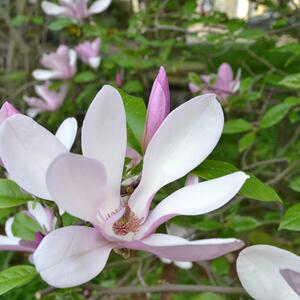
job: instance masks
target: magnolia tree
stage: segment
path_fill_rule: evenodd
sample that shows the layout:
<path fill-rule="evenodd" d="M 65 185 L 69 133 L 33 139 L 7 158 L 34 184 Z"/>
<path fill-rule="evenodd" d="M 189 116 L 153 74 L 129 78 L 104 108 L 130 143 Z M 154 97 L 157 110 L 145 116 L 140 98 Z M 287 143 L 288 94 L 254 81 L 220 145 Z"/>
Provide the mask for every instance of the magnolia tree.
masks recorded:
<path fill-rule="evenodd" d="M 258 11 L 269 10 L 262 16 L 264 27 L 255 17 L 246 21 L 228 18 L 224 13 L 218 12 L 210 1 L 114 1 L 61 0 L 55 1 L 30 1 L 9 6 L 0 2 L 0 10 L 7 10 L 2 27 L 10 33 L 4 62 L 6 74 L 2 76 L 0 120 L 0 221 L 3 229 L 0 235 L 0 294 L 3 299 L 98 299 L 102 298 L 135 299 L 135 294 L 142 294 L 148 299 L 165 299 L 236 300 L 300 300 L 300 260 L 299 237 L 292 232 L 300 230 L 300 207 L 298 201 L 300 189 L 299 165 L 300 161 L 299 67 L 300 57 L 296 1 L 260 4 L 257 0 Z"/>

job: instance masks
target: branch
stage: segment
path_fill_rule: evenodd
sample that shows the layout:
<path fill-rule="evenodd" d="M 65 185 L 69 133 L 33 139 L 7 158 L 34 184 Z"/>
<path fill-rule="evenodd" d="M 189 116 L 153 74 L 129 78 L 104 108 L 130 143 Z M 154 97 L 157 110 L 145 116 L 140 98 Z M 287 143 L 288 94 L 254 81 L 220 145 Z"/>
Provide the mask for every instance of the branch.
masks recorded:
<path fill-rule="evenodd" d="M 213 292 L 223 294 L 246 294 L 243 288 L 239 287 L 227 287 L 217 286 L 195 285 L 191 285 L 169 284 L 153 286 L 135 286 L 123 287 L 107 288 L 103 288 L 96 284 L 89 283 L 84 286 L 92 290 L 97 291 L 97 296 L 106 295 L 124 295 L 135 294 L 158 293 L 183 293 L 181 292 L 190 293 L 209 292 Z"/>

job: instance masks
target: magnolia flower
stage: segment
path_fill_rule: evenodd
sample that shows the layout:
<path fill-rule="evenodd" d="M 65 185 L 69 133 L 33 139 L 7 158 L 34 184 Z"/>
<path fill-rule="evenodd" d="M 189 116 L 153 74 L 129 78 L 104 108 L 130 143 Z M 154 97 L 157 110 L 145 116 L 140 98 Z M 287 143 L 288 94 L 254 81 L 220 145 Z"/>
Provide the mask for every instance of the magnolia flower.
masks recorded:
<path fill-rule="evenodd" d="M 102 12 L 106 10 L 111 4 L 111 0 L 102 0 L 94 1 L 90 7 L 87 6 L 88 0 L 59 0 L 59 5 L 53 3 L 49 1 L 42 1 L 42 8 L 45 13 L 49 15 L 63 16 L 70 17 L 75 20 L 80 21 L 87 18 L 93 14 L 97 14 Z"/>
<path fill-rule="evenodd" d="M 30 117 L 34 117 L 38 114 L 45 111 L 49 111 L 53 112 L 59 109 L 62 105 L 66 96 L 67 92 L 67 86 L 65 85 L 61 86 L 58 91 L 54 91 L 49 89 L 49 87 L 50 83 L 46 83 L 42 85 L 38 85 L 34 87 L 36 94 L 41 98 L 33 97 L 29 97 L 25 96 L 24 99 L 30 107 L 27 111 L 27 113 Z"/>
<path fill-rule="evenodd" d="M 69 79 L 73 77 L 76 72 L 76 63 L 77 55 L 75 50 L 71 49 L 64 45 L 60 45 L 55 52 L 48 54 L 43 54 L 40 62 L 43 66 L 50 70 L 36 69 L 32 74 L 34 78 L 38 80 L 61 79 Z"/>
<path fill-rule="evenodd" d="M 239 90 L 241 73 L 239 68 L 235 79 L 233 79 L 233 72 L 230 65 L 226 63 L 224 63 L 219 67 L 216 79 L 214 80 L 212 75 L 202 75 L 201 78 L 205 85 L 203 92 L 205 93 L 214 92 L 219 96 L 221 101 L 226 101 L 229 96 Z M 195 93 L 201 90 L 202 88 L 194 83 L 189 83 L 190 92 Z"/>
<path fill-rule="evenodd" d="M 15 181 L 23 190 L 39 198 L 52 200 L 46 186 L 45 176 L 47 169 L 50 164 L 57 156 L 70 150 L 75 140 L 77 129 L 77 121 L 73 118 L 69 118 L 64 121 L 57 130 L 56 135 L 54 135 L 38 124 L 31 118 L 21 114 L 16 114 L 4 121 L 0 127 L 0 156 L 3 162 L 5 168 L 9 175 L 9 178 Z"/>
<path fill-rule="evenodd" d="M 148 105 L 146 121 L 143 135 L 142 140 L 142 147 L 145 151 L 154 134 L 169 113 L 170 111 L 170 96 L 168 80 L 164 67 L 160 67 L 159 72 L 153 84 L 150 95 Z"/>
<path fill-rule="evenodd" d="M 122 98 L 118 91 L 110 86 L 104 86 L 96 96 L 89 108 L 83 123 L 82 134 L 82 147 L 84 156 L 65 153 L 58 156 L 50 165 L 46 173 L 41 172 L 39 178 L 47 183 L 47 191 L 60 207 L 72 215 L 91 223 L 94 227 L 78 226 L 71 226 L 58 229 L 47 235 L 42 241 L 32 257 L 37 270 L 46 282 L 55 287 L 69 287 L 78 285 L 88 281 L 98 275 L 104 267 L 112 249 L 130 249 L 151 252 L 159 257 L 179 261 L 195 261 L 212 259 L 243 247 L 243 242 L 233 238 L 221 238 L 193 241 L 167 234 L 154 234 L 156 228 L 176 215 L 195 215 L 204 214 L 225 205 L 241 188 L 248 176 L 242 172 L 237 172 L 215 179 L 185 187 L 175 192 L 159 203 L 154 209 L 149 212 L 151 202 L 156 192 L 165 185 L 183 176 L 200 164 L 212 151 L 220 138 L 224 122 L 224 116 L 220 105 L 213 94 L 195 97 L 170 113 L 153 136 L 145 152 L 143 169 L 140 182 L 132 194 L 121 198 L 120 190 L 126 146 L 126 119 Z M 17 132 L 21 131 L 24 136 L 34 136 L 33 146 L 47 144 L 51 149 L 49 136 L 37 125 L 35 134 L 26 131 L 26 126 L 19 130 L 14 118 L 10 118 L 11 124 Z M 0 130 L 0 144 L 8 128 Z M 14 158 L 21 156 L 14 153 Z M 42 153 L 37 153 L 41 160 Z M 15 141 L 16 133 L 11 139 Z M 27 149 L 33 148 L 29 144 Z"/>
<path fill-rule="evenodd" d="M 56 219 L 53 213 L 49 208 L 45 207 L 39 203 L 35 203 L 30 200 L 27 204 L 27 211 L 23 212 L 25 214 L 35 221 L 40 226 L 40 231 L 35 232 L 35 240 L 23 240 L 19 237 L 15 236 L 12 229 L 14 218 L 12 217 L 7 220 L 5 224 L 5 231 L 6 235 L 0 235 L 0 250 L 33 252 L 37 248 L 39 244 L 46 234 L 55 229 Z"/>
<path fill-rule="evenodd" d="M 5 101 L 2 105 L 0 111 L 0 125 L 7 119 L 12 116 L 19 113 L 17 109 L 11 104 L 7 101 Z"/>
<path fill-rule="evenodd" d="M 300 264 L 300 257 L 288 251 L 269 245 L 256 245 L 254 246 L 248 247 L 241 251 L 237 260 L 237 272 L 242 285 L 249 295 L 256 300 L 299 300 L 300 290 L 299 280 Z"/>
<path fill-rule="evenodd" d="M 89 65 L 94 69 L 96 69 L 99 67 L 101 59 L 100 53 L 100 48 L 101 42 L 100 38 L 96 38 L 94 41 L 90 42 L 91 41 L 86 41 L 80 44 L 75 48 L 78 54 L 83 62 Z"/>

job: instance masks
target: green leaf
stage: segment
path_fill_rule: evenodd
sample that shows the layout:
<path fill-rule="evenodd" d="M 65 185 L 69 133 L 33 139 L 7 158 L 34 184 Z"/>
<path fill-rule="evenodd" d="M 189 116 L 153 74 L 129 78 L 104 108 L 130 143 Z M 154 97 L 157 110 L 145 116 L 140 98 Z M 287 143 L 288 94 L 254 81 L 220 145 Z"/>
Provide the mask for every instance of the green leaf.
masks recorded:
<path fill-rule="evenodd" d="M 31 240 L 31 241 L 35 240 L 35 233 L 39 231 L 43 233 L 43 230 L 37 222 L 25 213 L 19 213 L 15 215 L 14 220 L 12 226 L 12 231 L 15 236 L 19 237 L 24 240 Z"/>
<path fill-rule="evenodd" d="M 198 74 L 197 74 L 193 72 L 189 72 L 188 75 L 188 77 L 189 81 L 198 86 L 201 86 L 202 84 L 201 80 Z"/>
<path fill-rule="evenodd" d="M 275 125 L 283 119 L 287 114 L 289 110 L 289 105 L 288 107 L 285 103 L 281 103 L 277 105 L 276 105 L 269 109 L 263 117 L 260 123 L 260 128 L 267 128 L 271 127 Z"/>
<path fill-rule="evenodd" d="M 225 257 L 221 257 L 214 259 L 212 262 L 212 268 L 213 272 L 221 276 L 227 276 L 230 270 L 230 265 L 228 261 L 227 261 Z"/>
<path fill-rule="evenodd" d="M 255 139 L 255 134 L 254 132 L 250 132 L 246 134 L 239 140 L 239 142 L 238 146 L 239 152 L 241 152 L 245 151 L 245 150 L 250 148 L 253 144 Z"/>
<path fill-rule="evenodd" d="M 140 81 L 136 80 L 132 80 L 128 82 L 123 85 L 123 89 L 128 93 L 138 93 L 143 92 L 143 86 Z"/>
<path fill-rule="evenodd" d="M 241 232 L 248 231 L 253 229 L 259 225 L 259 223 L 255 218 L 251 217 L 235 215 L 230 221 L 229 227 L 237 232 Z"/>
<path fill-rule="evenodd" d="M 0 179 L 0 208 L 7 208 L 17 206 L 27 202 L 31 200 L 33 200 L 32 196 L 21 191 L 20 187 L 14 182 L 8 179 Z"/>
<path fill-rule="evenodd" d="M 91 71 L 84 71 L 86 72 L 82 72 L 78 73 L 74 79 L 74 82 L 79 83 L 89 82 L 94 80 L 98 78 L 98 76 L 94 73 Z"/>
<path fill-rule="evenodd" d="M 252 129 L 252 125 L 248 122 L 246 120 L 240 119 L 235 119 L 237 120 L 232 120 L 228 121 L 225 123 L 223 133 L 226 134 L 230 134 L 243 132 L 248 131 Z"/>
<path fill-rule="evenodd" d="M 140 144 L 144 128 L 145 121 L 146 115 L 146 107 L 144 102 L 142 98 L 131 96 L 119 89 L 119 93 L 120 92 L 123 99 L 126 114 L 127 124 L 128 142 L 128 146 L 133 148 L 138 151 L 141 152 Z"/>
<path fill-rule="evenodd" d="M 300 176 L 296 176 L 298 177 L 293 178 L 289 185 L 289 187 L 293 190 L 297 192 L 300 192 Z"/>
<path fill-rule="evenodd" d="M 225 300 L 227 299 L 223 297 L 218 294 L 209 292 L 204 292 L 206 293 L 201 293 L 201 294 L 191 298 L 191 300 Z"/>
<path fill-rule="evenodd" d="M 287 75 L 282 81 L 281 79 L 280 84 L 288 88 L 295 89 L 300 89 L 300 73 L 295 73 L 297 74 L 293 74 Z"/>
<path fill-rule="evenodd" d="M 16 27 L 23 26 L 27 24 L 30 18 L 29 16 L 23 15 L 18 15 L 16 16 L 10 20 L 10 25 L 14 27 Z"/>
<path fill-rule="evenodd" d="M 292 107 L 300 104 L 300 98 L 292 96 L 289 97 L 284 100 L 284 102 L 287 106 Z"/>
<path fill-rule="evenodd" d="M 300 203 L 298 203 L 289 208 L 284 215 L 280 223 L 279 230 L 285 229 L 287 230 L 300 231 Z"/>
<path fill-rule="evenodd" d="M 37 274 L 36 270 L 33 266 L 25 265 L 21 265 L 19 266 L 15 266 L 7 269 L 1 272 L 0 273 L 0 295 L 2 295 L 10 290 L 14 289 L 13 288 L 21 286 L 31 281 Z"/>
<path fill-rule="evenodd" d="M 245 183 L 239 192 L 239 195 L 252 199 L 265 202 L 283 202 L 279 196 L 273 188 L 265 184 L 252 174 L 246 173 L 251 176 Z M 202 178 L 207 179 L 212 179 L 226 175 L 240 170 L 228 162 L 209 160 L 205 160 L 202 164 L 192 171 L 192 173 Z"/>
<path fill-rule="evenodd" d="M 69 26 L 73 25 L 73 23 L 72 19 L 68 18 L 60 18 L 51 22 L 48 26 L 49 29 L 53 31 L 58 31 L 63 29 Z"/>

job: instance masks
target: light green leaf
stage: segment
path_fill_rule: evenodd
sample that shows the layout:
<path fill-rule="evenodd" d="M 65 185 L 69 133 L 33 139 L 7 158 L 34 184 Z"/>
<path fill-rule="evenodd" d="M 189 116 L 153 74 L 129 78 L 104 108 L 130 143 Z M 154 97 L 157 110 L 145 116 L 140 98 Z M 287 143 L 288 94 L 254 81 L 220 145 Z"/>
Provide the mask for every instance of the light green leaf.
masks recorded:
<path fill-rule="evenodd" d="M 289 110 L 289 106 L 284 103 L 279 103 L 281 104 L 278 104 L 269 109 L 263 117 L 260 123 L 260 128 L 267 128 L 271 127 L 275 125 L 283 119 L 287 114 Z"/>
<path fill-rule="evenodd" d="M 230 265 L 226 258 L 224 257 L 220 257 L 215 259 L 212 261 L 212 268 L 213 272 L 221 276 L 227 276 L 230 270 Z"/>
<path fill-rule="evenodd" d="M 300 104 L 300 98 L 298 97 L 291 96 L 287 98 L 284 101 L 284 102 L 287 106 L 292 107 Z"/>
<path fill-rule="evenodd" d="M 296 176 L 298 177 L 293 178 L 289 185 L 289 187 L 293 190 L 297 192 L 300 192 L 300 176 Z"/>
<path fill-rule="evenodd" d="M 265 202 L 283 202 L 279 196 L 273 188 L 265 184 L 252 174 L 246 173 L 251 176 L 245 183 L 239 192 L 239 195 L 252 199 Z M 228 162 L 209 160 L 205 160 L 202 164 L 192 171 L 192 173 L 202 178 L 207 179 L 211 179 L 227 175 L 240 170 Z"/>
<path fill-rule="evenodd" d="M 94 80 L 97 79 L 98 76 L 94 73 L 91 71 L 84 71 L 86 72 L 82 72 L 78 73 L 74 79 L 74 82 L 78 83 L 89 82 Z"/>
<path fill-rule="evenodd" d="M 300 73 L 295 73 L 297 74 L 293 74 L 287 75 L 282 81 L 281 79 L 280 84 L 288 88 L 295 89 L 300 89 Z"/>
<path fill-rule="evenodd" d="M 136 80 L 132 80 L 128 82 L 127 82 L 123 85 L 123 89 L 128 93 L 139 93 L 143 91 L 143 86 L 140 81 Z"/>
<path fill-rule="evenodd" d="M 0 295 L 2 295 L 12 289 L 23 285 L 31 281 L 37 274 L 36 270 L 33 266 L 25 265 L 21 265 L 19 266 L 15 266 L 7 269 L 1 272 L 0 273 Z"/>
<path fill-rule="evenodd" d="M 248 122 L 246 120 L 240 119 L 234 119 L 236 120 L 232 120 L 228 121 L 225 123 L 223 133 L 226 134 L 230 134 L 243 132 L 248 131 L 252 129 L 252 125 Z"/>
<path fill-rule="evenodd" d="M 43 230 L 39 224 L 32 218 L 26 214 L 24 213 L 19 213 L 15 215 L 14 220 L 12 226 L 12 231 L 15 236 L 19 237 L 24 240 L 35 240 L 35 233 L 39 231 L 43 233 Z"/>
<path fill-rule="evenodd" d="M 128 146 L 140 152 L 141 150 L 140 144 L 144 128 L 145 121 L 146 115 L 146 107 L 144 102 L 142 98 L 131 96 L 119 89 L 122 97 L 126 113 L 127 125 L 127 132 L 128 136 L 127 138 L 128 142 Z"/>
<path fill-rule="evenodd" d="M 289 208 L 284 215 L 280 223 L 279 230 L 285 229 L 287 230 L 300 231 L 300 203 L 298 203 Z"/>
<path fill-rule="evenodd" d="M 237 232 L 241 232 L 248 231 L 253 229 L 259 225 L 259 223 L 255 218 L 251 217 L 235 215 L 235 216 L 231 218 L 229 226 L 232 229 Z"/>
<path fill-rule="evenodd" d="M 73 25 L 73 23 L 72 19 L 68 18 L 60 18 L 51 22 L 48 26 L 49 29 L 53 31 L 58 31 L 63 29 L 69 26 Z"/>
<path fill-rule="evenodd" d="M 20 187 L 14 182 L 8 179 L 0 179 L 0 208 L 7 208 L 17 206 L 27 202 L 31 200 L 33 200 L 32 196 L 21 191 Z"/>
<path fill-rule="evenodd" d="M 255 139 L 255 134 L 254 132 L 250 132 L 246 134 L 239 140 L 239 142 L 238 146 L 239 152 L 241 152 L 245 151 L 245 150 L 250 148 L 253 144 Z"/>

